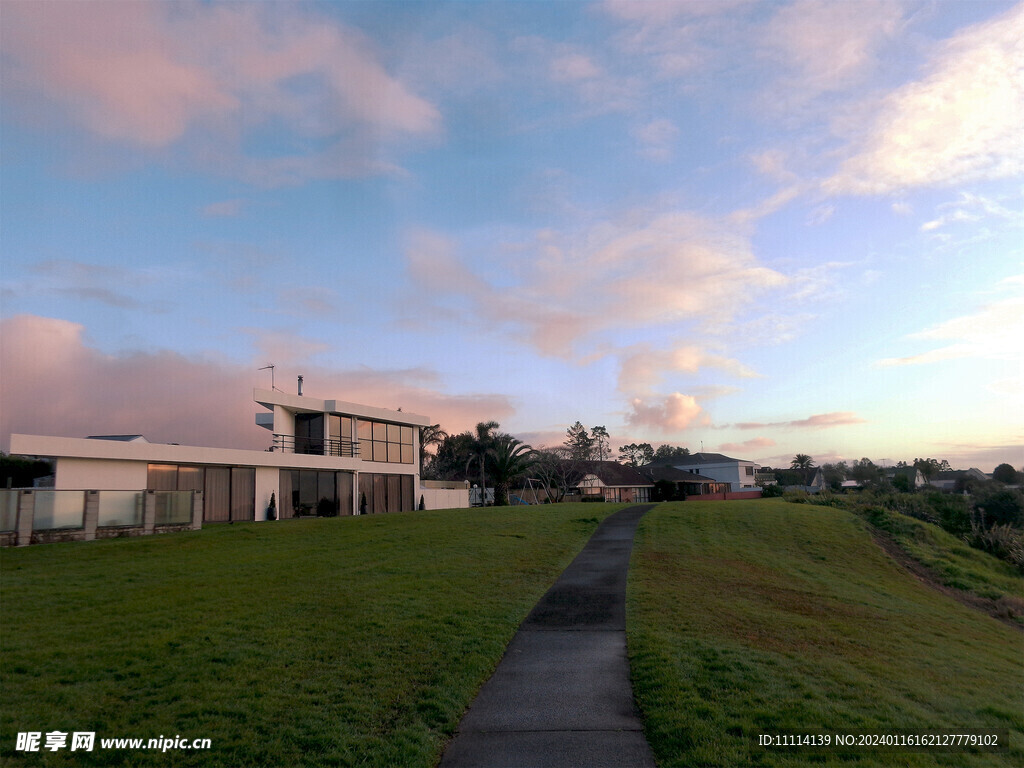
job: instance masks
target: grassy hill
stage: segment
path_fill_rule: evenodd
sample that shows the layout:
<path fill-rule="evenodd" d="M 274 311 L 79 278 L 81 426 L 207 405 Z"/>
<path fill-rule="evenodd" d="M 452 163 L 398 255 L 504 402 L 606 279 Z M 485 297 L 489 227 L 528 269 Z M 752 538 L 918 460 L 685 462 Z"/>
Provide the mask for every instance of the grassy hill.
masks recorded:
<path fill-rule="evenodd" d="M 935 591 L 900 568 L 873 542 L 864 521 L 845 511 L 766 500 L 740 503 L 696 502 L 660 506 L 642 520 L 634 551 L 629 589 L 629 640 L 634 684 L 651 743 L 661 766 L 700 766 L 842 764 L 869 765 L 1024 765 L 1024 633 Z M 897 734 L 962 733 L 966 730 L 1013 733 L 1010 754 L 864 749 L 771 748 L 758 746 L 759 734 Z M 1006 589 L 1008 569 L 984 554 L 972 566 L 993 571 L 993 579 Z M 946 541 L 937 536 L 932 542 L 932 555 Z M 1022 580 L 1012 582 L 1019 596 Z"/>
<path fill-rule="evenodd" d="M 585 543 L 603 517 L 622 506 L 581 504 L 543 507 L 408 513 L 399 515 L 211 526 L 197 533 L 40 546 L 0 552 L 0 688 L 0 760 L 5 766 L 76 765 L 189 766 L 432 766 L 475 692 L 492 672 L 519 623 Z M 211 738 L 210 751 L 164 754 L 137 749 L 16 753 L 17 732 L 94 731 L 99 737 Z"/>
<path fill-rule="evenodd" d="M 492 671 L 520 621 L 584 544 L 602 518 L 622 506 L 583 504 L 439 512 L 210 527 L 200 532 L 137 539 L 49 545 L 0 552 L 0 758 L 5 766 L 432 766 L 476 690 Z M 651 742 L 663 766 L 851 764 L 860 765 L 1021 765 L 1024 634 L 917 582 L 873 543 L 865 521 L 844 511 L 774 501 L 661 505 L 642 520 L 629 581 L 629 637 L 635 683 Z M 1011 731 L 1016 745 L 1011 754 L 822 753 L 757 747 L 759 733 L 962 732 L 964 728 Z M 14 753 L 18 731 L 95 731 L 98 738 L 211 738 L 211 750 L 165 754 L 137 749 Z M 971 559 L 971 571 L 986 584 L 993 559 Z M 990 581 L 1011 592 L 1023 582 L 1000 573 Z M 934 555 L 953 545 L 937 537 L 928 550 Z"/>

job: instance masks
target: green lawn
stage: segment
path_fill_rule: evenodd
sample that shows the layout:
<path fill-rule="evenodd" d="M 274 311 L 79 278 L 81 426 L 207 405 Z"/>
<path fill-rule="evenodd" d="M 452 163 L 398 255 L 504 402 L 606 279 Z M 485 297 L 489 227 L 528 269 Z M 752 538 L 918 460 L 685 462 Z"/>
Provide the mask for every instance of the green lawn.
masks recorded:
<path fill-rule="evenodd" d="M 894 564 L 871 539 L 864 521 L 843 510 L 765 500 L 734 502 L 691 502 L 657 507 L 642 520 L 634 549 L 628 596 L 630 653 L 635 687 L 650 741 L 661 766 L 803 765 L 808 763 L 870 765 L 1024 765 L 1024 633 L 960 604 L 915 580 Z M 1012 732 L 1010 754 L 891 752 L 856 749 L 845 752 L 761 748 L 757 743 L 758 734 L 902 734 L 960 732 L 966 729 Z M 984 563 L 969 553 L 978 573 L 991 570 L 1000 589 L 1021 590 L 1022 580 L 1006 581 L 1007 570 L 991 557 Z M 941 536 L 933 538 L 932 547 L 944 546 Z"/>
<path fill-rule="evenodd" d="M 48 545 L 0 552 L 0 686 L 0 756 L 4 765 L 315 766 L 433 766 L 476 690 L 489 676 L 521 620 L 590 537 L 600 520 L 623 505 L 577 504 L 213 526 L 202 531 L 136 539 Z M 212 738 L 212 750 L 168 755 L 141 750 L 14 753 L 18 731 L 95 731 L 99 737 Z"/>

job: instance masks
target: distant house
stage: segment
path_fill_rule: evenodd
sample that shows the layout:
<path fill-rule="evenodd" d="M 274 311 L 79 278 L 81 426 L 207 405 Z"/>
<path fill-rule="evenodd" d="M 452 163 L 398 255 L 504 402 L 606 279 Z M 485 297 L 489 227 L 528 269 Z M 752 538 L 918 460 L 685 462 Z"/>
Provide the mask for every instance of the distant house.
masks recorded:
<path fill-rule="evenodd" d="M 971 468 L 966 470 L 949 470 L 939 472 L 928 484 L 937 489 L 945 491 L 952 492 L 956 490 L 958 483 L 962 484 L 968 481 L 985 481 L 990 478 L 978 468 Z"/>
<path fill-rule="evenodd" d="M 730 484 L 707 476 L 665 465 L 652 464 L 642 468 L 642 472 L 654 483 L 665 482 L 670 482 L 674 484 L 676 489 L 676 496 L 681 497 L 716 494 L 724 494 L 730 490 Z"/>
<path fill-rule="evenodd" d="M 755 462 L 732 458 L 718 453 L 698 453 L 685 457 L 672 460 L 666 464 L 677 469 L 701 475 L 718 482 L 729 483 L 731 492 L 756 490 L 758 487 L 756 482 L 757 466 Z"/>
<path fill-rule="evenodd" d="M 918 467 L 908 466 L 906 467 L 898 467 L 887 470 L 886 476 L 892 483 L 899 477 L 906 478 L 907 487 L 912 490 L 921 488 L 928 484 L 928 482 Z"/>
<path fill-rule="evenodd" d="M 584 464 L 577 484 L 581 497 L 585 499 L 599 497 L 608 502 L 644 503 L 650 501 L 655 482 L 637 469 L 611 461 L 595 461 Z"/>
<path fill-rule="evenodd" d="M 755 472 L 755 484 L 761 487 L 765 487 L 777 485 L 778 483 L 774 470 L 768 467 L 762 467 Z"/>

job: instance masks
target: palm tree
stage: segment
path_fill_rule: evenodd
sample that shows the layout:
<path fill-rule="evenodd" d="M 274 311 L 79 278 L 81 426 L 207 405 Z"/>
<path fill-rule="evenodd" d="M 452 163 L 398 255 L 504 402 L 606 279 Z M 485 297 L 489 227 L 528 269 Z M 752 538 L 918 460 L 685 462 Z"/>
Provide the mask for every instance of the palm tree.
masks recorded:
<path fill-rule="evenodd" d="M 467 475 L 469 465 L 473 459 L 478 460 L 480 471 L 481 506 L 486 506 L 486 490 L 485 471 L 486 459 L 494 440 L 491 432 L 499 428 L 499 423 L 494 420 L 477 423 L 475 428 L 476 432 L 473 444 L 473 455 L 467 463 Z"/>
<path fill-rule="evenodd" d="M 791 461 L 791 469 L 798 469 L 804 472 L 805 486 L 807 484 L 810 471 L 815 466 L 814 461 L 809 455 L 803 454 L 796 454 Z"/>
<path fill-rule="evenodd" d="M 536 460 L 533 449 L 528 445 L 508 434 L 500 434 L 494 437 L 489 453 L 492 459 L 492 470 L 495 486 L 495 506 L 506 506 L 509 501 L 509 488 L 512 481 L 524 475 L 534 464 Z"/>
<path fill-rule="evenodd" d="M 420 428 L 420 435 L 419 453 L 420 459 L 420 471 L 422 476 L 428 455 L 427 449 L 430 446 L 440 446 L 449 435 L 437 424 Z"/>

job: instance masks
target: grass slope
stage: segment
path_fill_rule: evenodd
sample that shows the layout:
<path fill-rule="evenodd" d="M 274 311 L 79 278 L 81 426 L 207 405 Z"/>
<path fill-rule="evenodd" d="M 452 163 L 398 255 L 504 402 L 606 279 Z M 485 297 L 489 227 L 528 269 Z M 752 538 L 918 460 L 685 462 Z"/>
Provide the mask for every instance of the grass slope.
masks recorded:
<path fill-rule="evenodd" d="M 0 752 L 4 765 L 433 766 L 467 705 L 494 668 L 520 621 L 585 543 L 602 518 L 623 505 L 577 504 L 215 526 L 199 532 L 138 539 L 50 545 L 2 552 Z M 213 739 L 211 751 L 164 754 L 131 750 L 80 752 L 13 753 L 16 732 L 95 731 L 98 738 L 178 736 Z"/>
<path fill-rule="evenodd" d="M 844 511 L 764 500 L 735 502 L 693 502 L 659 506 L 643 519 L 635 543 L 628 594 L 630 656 L 635 689 L 649 739 L 661 766 L 805 765 L 811 763 L 870 765 L 1024 765 L 1024 635 L 921 584 L 895 564 L 871 539 L 865 522 Z M 763 733 L 792 734 L 957 733 L 969 728 L 1012 732 L 1010 754 L 956 752 L 951 754 L 855 749 L 847 752 L 760 748 L 756 738 Z"/>

